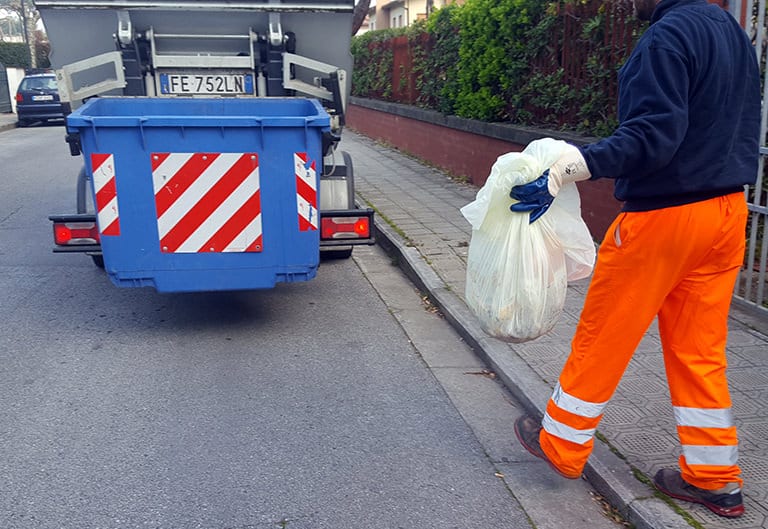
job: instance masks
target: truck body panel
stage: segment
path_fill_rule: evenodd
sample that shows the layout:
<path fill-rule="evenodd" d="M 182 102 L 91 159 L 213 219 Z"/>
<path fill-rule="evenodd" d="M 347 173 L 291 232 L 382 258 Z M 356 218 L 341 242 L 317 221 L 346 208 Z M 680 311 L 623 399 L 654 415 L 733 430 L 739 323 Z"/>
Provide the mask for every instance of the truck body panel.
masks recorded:
<path fill-rule="evenodd" d="M 150 286 L 161 292 L 174 292 L 271 288 L 278 282 L 305 281 L 315 277 L 321 248 L 348 256 L 356 244 L 372 244 L 373 211 L 355 206 L 352 162 L 347 153 L 338 152 L 352 65 L 350 45 L 354 1 L 139 1 L 119 0 L 81 1 L 37 0 L 37 5 L 51 42 L 51 59 L 64 100 L 72 112 L 67 118 L 67 140 L 73 155 L 83 155 L 84 165 L 78 177 L 77 215 L 51 215 L 58 252 L 86 251 L 117 286 Z"/>

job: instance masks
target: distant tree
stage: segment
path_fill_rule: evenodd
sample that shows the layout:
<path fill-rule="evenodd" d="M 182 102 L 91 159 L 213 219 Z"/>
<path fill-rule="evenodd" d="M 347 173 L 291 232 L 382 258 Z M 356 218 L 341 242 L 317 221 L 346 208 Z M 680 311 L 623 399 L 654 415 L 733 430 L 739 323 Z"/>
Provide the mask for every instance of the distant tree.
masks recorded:
<path fill-rule="evenodd" d="M 35 7 L 33 0 L 0 0 L 0 8 L 15 13 L 26 25 L 23 32 L 25 41 L 29 49 L 31 67 L 37 67 L 37 60 L 35 50 L 35 45 L 36 27 L 40 17 L 38 12 Z"/>
<path fill-rule="evenodd" d="M 36 66 L 39 68 L 50 68 L 50 44 L 45 33 L 40 30 L 36 30 L 35 33 L 34 44 L 35 48 Z"/>

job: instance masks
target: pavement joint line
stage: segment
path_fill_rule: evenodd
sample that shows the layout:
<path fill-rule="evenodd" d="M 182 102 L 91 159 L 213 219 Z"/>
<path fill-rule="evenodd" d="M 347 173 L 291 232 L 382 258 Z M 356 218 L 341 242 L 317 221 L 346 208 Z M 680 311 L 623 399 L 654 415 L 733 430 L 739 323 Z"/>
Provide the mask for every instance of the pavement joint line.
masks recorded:
<path fill-rule="evenodd" d="M 459 334 L 499 377 L 507 388 L 528 413 L 541 417 L 545 410 L 545 405 L 553 390 L 523 359 L 510 345 L 489 336 L 483 331 L 468 307 L 446 284 L 415 247 L 385 222 L 375 218 L 374 227 L 377 242 L 388 254 L 397 256 L 398 264 L 419 289 L 428 294 L 447 320 Z M 589 483 L 637 529 L 671 529 L 691 527 L 670 505 L 654 496 L 654 490 L 635 477 L 633 467 L 612 451 L 609 445 L 598 439 L 595 443 L 595 449 L 583 472 Z M 633 492 L 639 486 L 646 489 L 644 494 Z M 616 469 L 620 469 L 627 474 L 623 477 L 619 476 Z"/>

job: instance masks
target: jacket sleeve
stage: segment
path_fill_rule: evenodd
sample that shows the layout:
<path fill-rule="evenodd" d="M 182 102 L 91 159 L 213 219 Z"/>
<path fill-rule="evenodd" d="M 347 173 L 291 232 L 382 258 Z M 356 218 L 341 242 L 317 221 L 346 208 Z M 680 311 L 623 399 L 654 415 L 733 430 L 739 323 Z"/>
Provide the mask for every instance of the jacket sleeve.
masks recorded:
<path fill-rule="evenodd" d="M 582 151 L 593 178 L 640 178 L 668 164 L 678 149 L 688 130 L 688 120 L 689 66 L 683 56 L 673 50 L 651 45 L 633 55 L 620 73 L 619 112 L 620 125 L 610 137 L 582 147 Z"/>

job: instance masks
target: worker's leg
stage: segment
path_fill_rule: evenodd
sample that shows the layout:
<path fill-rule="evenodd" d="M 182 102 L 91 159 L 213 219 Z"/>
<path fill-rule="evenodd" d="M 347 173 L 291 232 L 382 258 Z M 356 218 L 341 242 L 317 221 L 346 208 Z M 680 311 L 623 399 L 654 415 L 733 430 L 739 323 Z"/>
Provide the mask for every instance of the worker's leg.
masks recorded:
<path fill-rule="evenodd" d="M 609 228 L 599 250 L 597 263 L 573 341 L 571 351 L 546 410 L 539 439 L 544 454 L 564 475 L 579 476 L 593 448 L 593 437 L 607 402 L 613 394 L 638 344 L 659 310 L 663 301 L 676 282 L 678 266 L 674 257 L 678 240 L 685 235 L 669 227 L 667 209 L 652 212 L 622 213 Z"/>
<path fill-rule="evenodd" d="M 713 260 L 713 250 L 723 245 L 724 234 L 731 236 L 740 230 L 743 245 L 744 216 L 740 216 L 725 229 L 718 219 L 728 212 L 745 209 L 741 193 L 729 196 L 682 206 L 647 212 L 622 214 L 609 230 L 599 252 L 598 262 L 572 346 L 572 350 L 548 405 L 539 440 L 544 453 L 554 465 L 567 475 L 579 475 L 593 447 L 593 437 L 605 406 L 612 395 L 639 341 L 671 292 L 704 263 Z M 740 264 L 743 253 L 731 244 L 717 255 L 728 255 L 729 271 Z M 727 296 L 723 293 L 719 298 L 721 305 Z M 721 318 L 727 307 L 720 306 Z M 727 281 L 733 286 L 732 274 Z"/>
<path fill-rule="evenodd" d="M 741 483 L 740 470 L 737 464 L 738 443 L 736 430 L 731 413 L 731 403 L 726 376 L 726 358 L 727 320 L 735 282 L 744 256 L 744 239 L 747 211 L 743 193 L 701 203 L 695 212 L 703 221 L 716 228 L 711 249 L 699 266 L 695 267 L 667 298 L 659 314 L 659 323 L 668 381 L 682 448 L 682 454 L 679 461 L 683 479 L 694 486 L 708 490 L 719 489 L 729 483 Z"/>

